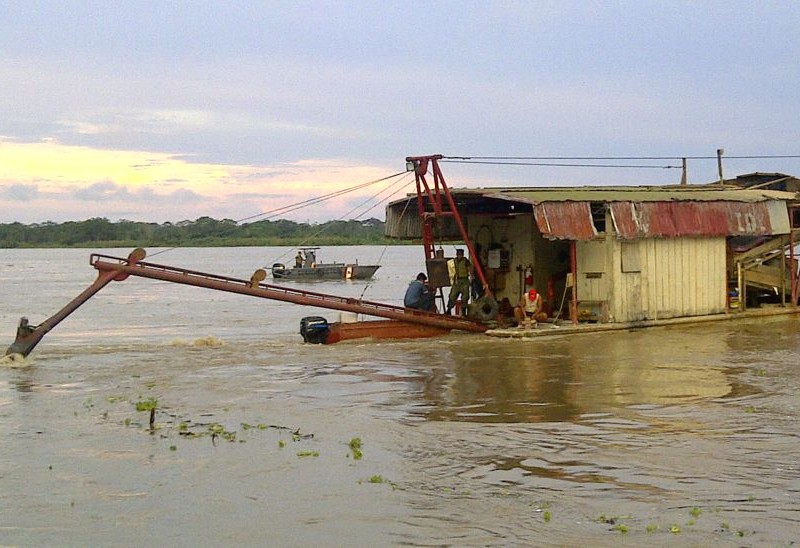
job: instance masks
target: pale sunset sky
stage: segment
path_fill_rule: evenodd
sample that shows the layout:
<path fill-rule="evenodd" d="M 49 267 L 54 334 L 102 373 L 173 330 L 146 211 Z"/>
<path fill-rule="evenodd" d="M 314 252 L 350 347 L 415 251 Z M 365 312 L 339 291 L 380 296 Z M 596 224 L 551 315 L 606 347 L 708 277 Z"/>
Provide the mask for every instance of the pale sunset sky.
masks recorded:
<path fill-rule="evenodd" d="M 0 223 L 82 220 L 94 217 L 160 222 L 211 217 L 237 220 L 401 172 L 407 155 L 555 158 L 713 157 L 718 148 L 725 149 L 725 176 L 761 171 L 800 175 L 800 158 L 752 158 L 752 156 L 800 156 L 800 3 L 781 1 L 391 1 L 385 2 L 305 1 L 5 1 L 0 9 Z M 629 161 L 649 168 L 514 166 L 450 163 L 442 165 L 449 186 L 666 184 L 680 181 L 679 160 Z M 351 217 L 373 198 L 375 207 L 363 217 L 384 217 L 383 199 L 411 189 L 401 184 L 374 197 L 388 183 L 373 185 L 324 204 L 285 213 L 284 218 L 312 222 Z M 716 159 L 689 160 L 689 181 L 699 183 L 717 179 Z M 539 163 L 602 163 L 553 160 Z"/>

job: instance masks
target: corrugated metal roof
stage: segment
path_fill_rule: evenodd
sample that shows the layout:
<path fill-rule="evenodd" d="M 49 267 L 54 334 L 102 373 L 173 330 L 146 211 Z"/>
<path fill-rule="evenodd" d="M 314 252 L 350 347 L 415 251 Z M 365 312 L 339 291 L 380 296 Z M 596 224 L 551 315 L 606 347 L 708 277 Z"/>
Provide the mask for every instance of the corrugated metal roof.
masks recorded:
<path fill-rule="evenodd" d="M 617 234 L 622 238 L 631 239 L 647 237 L 712 236 L 737 236 L 741 235 L 758 236 L 788 233 L 788 214 L 783 202 L 773 200 L 768 202 L 748 203 L 727 201 L 704 203 L 694 201 L 686 202 L 615 202 L 610 204 L 612 217 Z"/>
<path fill-rule="evenodd" d="M 797 198 L 796 194 L 789 192 L 725 188 L 713 189 L 706 187 L 693 188 L 685 186 L 673 186 L 669 187 L 573 187 L 532 189 L 528 188 L 512 188 L 450 189 L 454 197 L 474 195 L 514 201 L 520 201 L 534 204 L 543 202 L 574 201 L 607 202 L 625 201 L 646 202 L 679 201 L 721 201 L 756 202 L 773 199 L 782 200 L 791 200 Z"/>
<path fill-rule="evenodd" d="M 597 232 L 592 221 L 590 202 L 547 202 L 539 204 L 534 207 L 534 217 L 543 236 L 547 238 L 552 238 L 578 240 L 589 240 L 596 236 Z"/>
<path fill-rule="evenodd" d="M 786 203 L 800 198 L 792 192 L 724 187 L 716 188 L 705 186 L 614 187 L 578 187 L 450 189 L 463 214 L 479 211 L 481 206 L 494 200 L 532 205 L 537 225 L 545 237 L 576 240 L 587 240 L 597 235 L 591 216 L 591 203 L 609 203 L 616 231 L 622 238 L 734 235 L 764 235 L 789 233 L 789 223 Z M 415 212 L 405 212 L 413 218 L 400 220 L 400 208 L 406 211 L 405 204 L 410 196 L 394 202 L 387 207 L 387 226 L 393 225 L 386 235 L 397 237 L 416 237 L 421 223 Z"/>

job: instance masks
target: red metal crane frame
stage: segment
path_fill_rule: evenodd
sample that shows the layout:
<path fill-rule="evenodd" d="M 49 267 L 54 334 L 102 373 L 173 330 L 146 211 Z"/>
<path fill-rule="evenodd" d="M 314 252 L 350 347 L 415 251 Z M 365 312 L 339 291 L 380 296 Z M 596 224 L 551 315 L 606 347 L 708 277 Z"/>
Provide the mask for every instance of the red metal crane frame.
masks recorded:
<path fill-rule="evenodd" d="M 480 261 L 474 260 L 476 253 L 458 209 L 439 166 L 439 161 L 444 157 L 441 155 L 407 157 L 405 162 L 414 168 L 416 186 L 418 214 L 422 222 L 422 237 L 426 260 L 434 259 L 435 253 L 434 226 L 439 218 L 452 217 L 456 223 L 462 238 L 469 251 L 469 256 L 473 258 L 472 265 L 482 284 L 486 295 L 493 297 Z M 433 185 L 429 184 L 427 176 L 430 170 L 432 174 Z"/>

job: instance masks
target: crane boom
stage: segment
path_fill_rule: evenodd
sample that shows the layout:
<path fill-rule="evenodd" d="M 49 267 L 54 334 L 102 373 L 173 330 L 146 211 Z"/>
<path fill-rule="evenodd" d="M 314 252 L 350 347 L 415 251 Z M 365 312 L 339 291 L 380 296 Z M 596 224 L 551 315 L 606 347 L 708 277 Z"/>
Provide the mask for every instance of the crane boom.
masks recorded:
<path fill-rule="evenodd" d="M 362 314 L 445 329 L 483 332 L 488 328 L 479 322 L 465 318 L 406 308 L 399 306 L 338 296 L 263 283 L 267 273 L 262 269 L 256 270 L 249 280 L 235 278 L 143 261 L 146 255 L 143 249 L 137 248 L 127 258 L 123 258 L 100 254 L 91 254 L 90 263 L 98 272 L 98 276 L 93 283 L 58 312 L 37 326 L 30 325 L 27 318 L 21 318 L 15 341 L 7 349 L 6 354 L 21 354 L 26 357 L 46 334 L 105 286 L 112 281 L 122 281 L 131 276 L 136 276 L 250 296 L 304 305 Z"/>

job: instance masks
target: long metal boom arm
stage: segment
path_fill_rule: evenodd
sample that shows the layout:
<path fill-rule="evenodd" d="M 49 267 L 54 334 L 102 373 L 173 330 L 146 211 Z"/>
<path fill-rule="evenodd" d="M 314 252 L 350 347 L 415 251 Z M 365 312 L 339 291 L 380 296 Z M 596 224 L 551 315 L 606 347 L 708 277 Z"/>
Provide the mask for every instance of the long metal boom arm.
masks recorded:
<path fill-rule="evenodd" d="M 257 270 L 249 280 L 240 279 L 141 261 L 145 255 L 143 250 L 137 248 L 127 259 L 98 254 L 91 254 L 90 263 L 99 272 L 96 281 L 57 313 L 37 326 L 29 326 L 26 318 L 22 317 L 15 342 L 7 349 L 6 354 L 18 353 L 27 356 L 44 336 L 48 332 L 111 281 L 122 281 L 130 275 L 239 294 L 317 307 L 363 314 L 442 328 L 478 332 L 483 332 L 488 328 L 477 322 L 464 318 L 411 309 L 393 305 L 308 291 L 262 283 L 267 274 L 262 270 Z"/>

